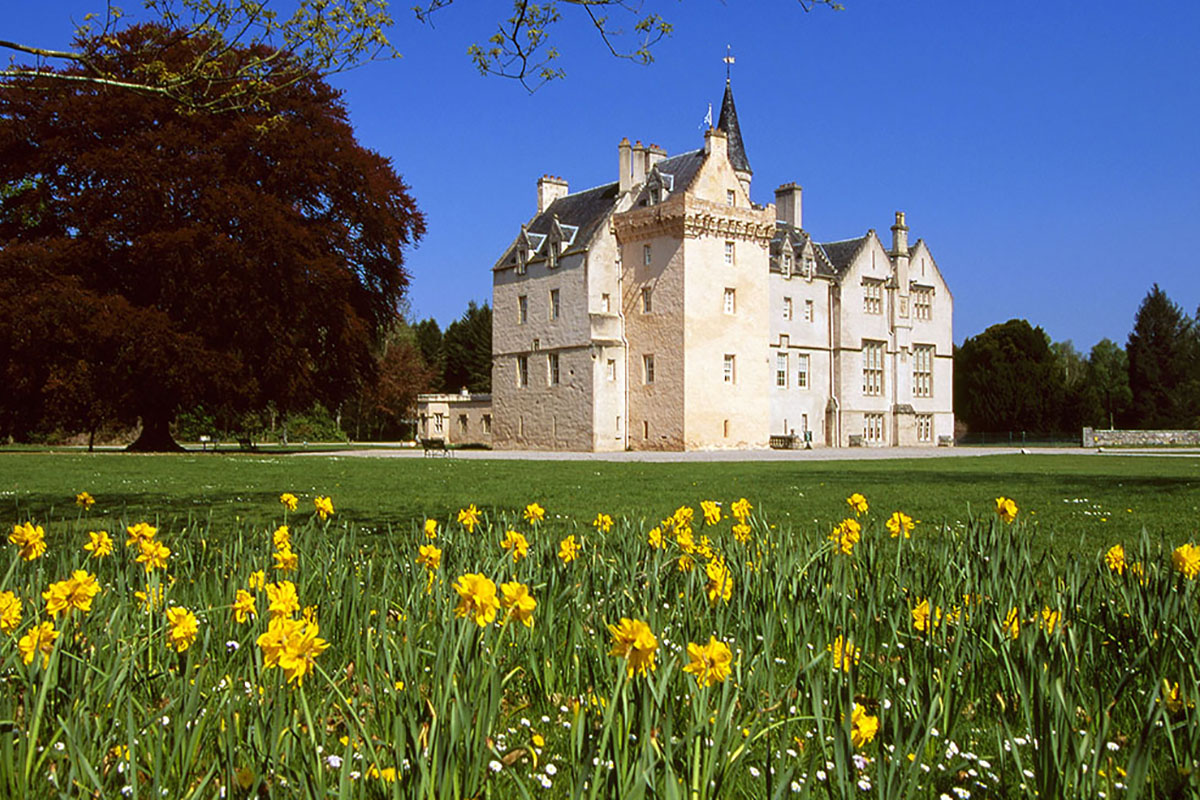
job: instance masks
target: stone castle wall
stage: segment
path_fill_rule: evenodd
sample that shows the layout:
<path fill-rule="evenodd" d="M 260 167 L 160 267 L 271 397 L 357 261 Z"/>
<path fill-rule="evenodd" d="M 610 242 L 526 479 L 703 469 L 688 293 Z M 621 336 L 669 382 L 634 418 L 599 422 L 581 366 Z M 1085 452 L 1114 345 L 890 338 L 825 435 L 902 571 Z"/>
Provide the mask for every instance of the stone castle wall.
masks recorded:
<path fill-rule="evenodd" d="M 1200 446 L 1200 430 L 1118 430 L 1096 429 L 1085 427 L 1082 431 L 1081 446 L 1086 447 L 1127 446 Z"/>

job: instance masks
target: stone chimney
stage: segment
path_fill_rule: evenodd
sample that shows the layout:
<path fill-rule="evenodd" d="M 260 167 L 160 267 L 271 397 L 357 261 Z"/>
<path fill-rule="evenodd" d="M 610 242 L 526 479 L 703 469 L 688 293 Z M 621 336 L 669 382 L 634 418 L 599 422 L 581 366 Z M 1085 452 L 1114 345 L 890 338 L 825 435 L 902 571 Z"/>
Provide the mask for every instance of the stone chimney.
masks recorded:
<path fill-rule="evenodd" d="M 666 150 L 655 144 L 651 144 L 646 151 L 646 174 L 648 175 L 654 166 L 666 158 L 667 155 Z"/>
<path fill-rule="evenodd" d="M 538 194 L 537 213 L 541 214 L 556 200 L 568 194 L 568 183 L 565 179 L 555 176 L 543 175 L 537 182 Z"/>
<path fill-rule="evenodd" d="M 892 243 L 892 255 L 908 256 L 908 228 L 905 223 L 905 213 L 898 210 L 895 214 L 895 223 L 891 228 L 893 236 Z"/>
<path fill-rule="evenodd" d="M 717 128 L 709 128 L 705 133 L 705 151 L 706 155 L 719 155 L 727 158 L 728 154 L 727 150 L 728 142 L 725 132 Z"/>
<path fill-rule="evenodd" d="M 779 186 L 775 191 L 777 220 L 787 223 L 797 228 L 802 228 L 802 187 L 793 182 Z"/>
<path fill-rule="evenodd" d="M 631 145 L 627 137 L 622 139 L 618 146 L 619 154 L 619 191 L 622 193 L 629 191 L 632 185 L 631 178 Z"/>
<path fill-rule="evenodd" d="M 641 185 L 645 180 L 647 157 L 646 148 L 639 140 L 634 143 L 631 154 L 632 160 L 632 169 L 631 182 L 633 186 Z"/>

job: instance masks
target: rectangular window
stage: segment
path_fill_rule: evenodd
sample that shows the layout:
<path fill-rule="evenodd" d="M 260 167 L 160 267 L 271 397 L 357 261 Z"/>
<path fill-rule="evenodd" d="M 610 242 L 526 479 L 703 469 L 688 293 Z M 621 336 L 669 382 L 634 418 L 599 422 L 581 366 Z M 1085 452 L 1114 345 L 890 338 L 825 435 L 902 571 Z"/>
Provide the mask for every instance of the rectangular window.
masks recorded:
<path fill-rule="evenodd" d="M 655 377 L 655 362 L 653 354 L 645 354 L 643 357 L 643 376 L 645 384 L 653 384 Z"/>
<path fill-rule="evenodd" d="M 926 398 L 932 397 L 933 375 L 933 365 L 935 349 L 934 345 L 914 345 L 913 352 L 913 397 Z"/>
<path fill-rule="evenodd" d="M 813 301 L 810 299 L 805 301 L 804 320 L 811 323 L 814 319 L 814 306 Z"/>
<path fill-rule="evenodd" d="M 612 381 L 616 381 L 616 363 L 615 359 L 607 359 L 607 380 Z"/>
<path fill-rule="evenodd" d="M 445 418 L 443 414 L 438 413 L 434 415 L 434 427 L 435 433 L 441 434 L 444 430 L 444 420 Z"/>
<path fill-rule="evenodd" d="M 932 442 L 933 428 L 933 414 L 917 414 L 915 419 L 916 425 L 917 442 L 928 443 Z"/>
<path fill-rule="evenodd" d="M 643 255 L 643 265 L 649 267 L 652 263 L 652 250 L 650 244 L 645 244 L 642 251 Z"/>
<path fill-rule="evenodd" d="M 529 383 L 529 379 L 528 356 L 522 355 L 517 357 L 517 385 L 520 387 L 526 387 Z"/>
<path fill-rule="evenodd" d="M 459 430 L 460 434 L 466 434 L 468 431 L 468 416 L 465 414 L 460 414 L 458 418 Z"/>
<path fill-rule="evenodd" d="M 490 414 L 483 414 L 482 417 L 482 426 L 484 434 L 491 434 L 492 418 Z"/>
<path fill-rule="evenodd" d="M 649 425 L 648 420 L 643 420 L 643 439 L 649 439 Z"/>
<path fill-rule="evenodd" d="M 871 314 L 882 314 L 882 283 L 878 281 L 864 281 L 863 285 L 864 299 L 864 312 Z"/>
<path fill-rule="evenodd" d="M 724 261 L 726 265 L 734 266 L 735 260 L 735 243 L 732 241 L 726 241 L 724 244 Z"/>
<path fill-rule="evenodd" d="M 806 389 L 809 387 L 809 356 L 806 354 L 797 354 L 797 388 Z"/>
<path fill-rule="evenodd" d="M 558 289 L 550 290 L 550 302 L 549 317 L 551 320 L 555 320 L 559 319 L 560 313 L 560 294 Z"/>
<path fill-rule="evenodd" d="M 729 314 L 734 314 L 736 310 L 736 293 L 734 288 L 724 288 L 724 301 L 723 303 L 724 313 Z"/>
<path fill-rule="evenodd" d="M 734 190 L 730 189 L 726 191 L 726 202 L 727 206 L 732 207 L 736 204 L 736 194 Z"/>
<path fill-rule="evenodd" d="M 787 383 L 789 355 L 785 352 L 778 352 L 776 360 L 776 383 L 777 387 L 786 388 Z"/>
<path fill-rule="evenodd" d="M 879 444 L 884 442 L 884 414 L 880 413 L 869 413 L 864 415 L 864 441 L 875 444 Z"/>
<path fill-rule="evenodd" d="M 723 382 L 732 384 L 736 382 L 736 367 L 735 363 L 736 359 L 734 354 L 725 354 L 723 362 Z"/>
<path fill-rule="evenodd" d="M 641 297 L 642 313 L 647 314 L 652 313 L 652 287 L 643 287 L 641 290 Z"/>
<path fill-rule="evenodd" d="M 528 299 L 526 295 L 522 295 L 518 297 L 518 324 L 526 324 L 528 317 Z"/>
<path fill-rule="evenodd" d="M 611 310 L 611 298 L 609 293 L 603 293 L 601 299 L 601 309 L 602 313 L 609 313 Z"/>
<path fill-rule="evenodd" d="M 547 353 L 548 383 L 551 386 L 556 386 L 560 384 L 559 361 L 559 354 L 555 353 Z"/>
<path fill-rule="evenodd" d="M 933 291 L 929 289 L 917 289 L 912 292 L 912 300 L 914 317 L 918 320 L 932 320 L 932 314 Z"/>
<path fill-rule="evenodd" d="M 782 274 L 784 278 L 790 278 L 792 271 L 792 255 L 789 253 L 783 255 Z"/>
<path fill-rule="evenodd" d="M 864 340 L 862 347 L 863 369 L 863 394 L 869 396 L 881 396 L 883 391 L 883 371 L 884 349 L 885 343 L 881 342 Z"/>
<path fill-rule="evenodd" d="M 791 297 L 783 297 L 783 316 L 784 320 L 791 320 L 793 315 L 793 303 Z"/>

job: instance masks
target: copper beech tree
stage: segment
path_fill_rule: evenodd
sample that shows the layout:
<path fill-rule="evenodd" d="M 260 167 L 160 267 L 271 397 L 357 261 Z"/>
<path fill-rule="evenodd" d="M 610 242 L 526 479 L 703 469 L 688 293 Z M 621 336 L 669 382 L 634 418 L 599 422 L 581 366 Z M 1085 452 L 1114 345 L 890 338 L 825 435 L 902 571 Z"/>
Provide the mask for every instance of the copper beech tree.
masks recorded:
<path fill-rule="evenodd" d="M 357 144 L 337 92 L 314 73 L 298 80 L 286 54 L 266 60 L 283 66 L 284 83 L 261 109 L 253 106 L 218 115 L 199 113 L 168 98 L 89 82 L 39 77 L 0 86 L 0 373 L 0 434 L 17 435 L 49 420 L 79 430 L 110 420 L 143 423 L 138 449 L 172 449 L 168 425 L 178 409 L 197 403 L 227 409 L 257 409 L 271 403 L 284 412 L 322 402 L 331 408 L 375 379 L 377 336 L 394 319 L 405 290 L 404 249 L 424 233 L 424 221 L 408 190 L 387 159 Z M 137 80 L 140 54 L 152 47 L 167 70 L 195 62 L 196 51 L 212 52 L 212 42 L 145 24 L 85 45 L 98 70 Z M 229 47 L 208 68 L 216 75 L 237 75 L 246 59 L 261 64 L 268 53 L 261 47 Z M 270 69 L 252 79 L 271 81 Z"/>

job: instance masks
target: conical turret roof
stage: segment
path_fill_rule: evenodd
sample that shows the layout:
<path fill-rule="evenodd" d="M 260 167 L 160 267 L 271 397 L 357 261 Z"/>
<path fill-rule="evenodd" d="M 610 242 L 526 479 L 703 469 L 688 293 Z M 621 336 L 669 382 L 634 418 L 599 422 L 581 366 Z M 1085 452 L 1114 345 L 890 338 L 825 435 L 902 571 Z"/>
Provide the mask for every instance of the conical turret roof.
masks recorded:
<path fill-rule="evenodd" d="M 735 170 L 752 173 L 745 151 L 739 125 L 730 82 L 728 77 L 722 102 L 717 127 L 726 134 L 728 143 L 727 147 L 729 160 Z"/>

